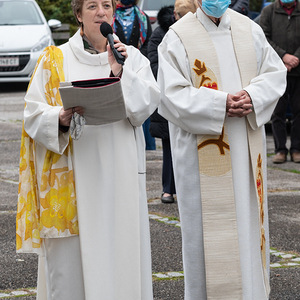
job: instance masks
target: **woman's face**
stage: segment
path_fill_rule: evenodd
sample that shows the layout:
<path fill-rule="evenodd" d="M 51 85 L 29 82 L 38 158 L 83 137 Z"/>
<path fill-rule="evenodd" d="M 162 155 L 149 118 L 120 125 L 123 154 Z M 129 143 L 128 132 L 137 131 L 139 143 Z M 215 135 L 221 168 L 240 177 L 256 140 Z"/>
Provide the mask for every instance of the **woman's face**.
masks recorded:
<path fill-rule="evenodd" d="M 113 10 L 112 0 L 84 0 L 81 13 L 78 13 L 77 17 L 80 22 L 83 23 L 84 33 L 90 38 L 97 37 L 101 34 L 100 31 L 100 26 L 103 22 L 107 22 L 108 24 L 112 24 L 113 15 L 114 11 Z"/>

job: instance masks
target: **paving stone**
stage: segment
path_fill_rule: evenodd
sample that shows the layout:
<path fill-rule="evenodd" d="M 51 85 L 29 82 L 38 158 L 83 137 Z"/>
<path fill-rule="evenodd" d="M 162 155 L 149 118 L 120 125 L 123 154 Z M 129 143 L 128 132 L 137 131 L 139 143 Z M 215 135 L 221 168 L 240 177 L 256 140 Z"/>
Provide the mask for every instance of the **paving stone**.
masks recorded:
<path fill-rule="evenodd" d="M 165 274 L 154 274 L 152 275 L 158 278 L 168 278 L 169 276 Z"/>
<path fill-rule="evenodd" d="M 281 264 L 277 263 L 273 263 L 275 264 L 270 264 L 271 269 L 272 268 L 276 268 L 281 267 Z"/>
<path fill-rule="evenodd" d="M 183 273 L 175 272 L 169 272 L 166 274 L 170 277 L 182 277 L 185 275 Z"/>
<path fill-rule="evenodd" d="M 162 222 L 166 222 L 170 219 L 166 218 L 162 218 L 158 220 Z"/>
<path fill-rule="evenodd" d="M 291 259 L 291 261 L 300 262 L 300 257 L 295 258 Z"/>
<path fill-rule="evenodd" d="M 279 256 L 281 256 L 285 254 L 286 253 L 280 252 L 275 252 L 277 253 L 272 253 L 272 255 Z"/>
<path fill-rule="evenodd" d="M 12 291 L 11 294 L 15 296 L 22 295 L 28 295 L 28 292 L 22 291 Z"/>
<path fill-rule="evenodd" d="M 5 298 L 5 300 L 36 300 L 36 296 L 34 295 L 30 295 L 32 296 L 16 296 L 9 298 Z"/>
<path fill-rule="evenodd" d="M 152 219 L 161 219 L 161 217 L 156 215 L 149 214 L 149 218 Z"/>
<path fill-rule="evenodd" d="M 175 220 L 171 220 L 166 222 L 168 224 L 174 225 L 179 223 L 179 222 Z"/>
<path fill-rule="evenodd" d="M 286 263 L 288 264 L 284 264 L 284 266 L 299 266 L 299 264 L 297 263 Z"/>

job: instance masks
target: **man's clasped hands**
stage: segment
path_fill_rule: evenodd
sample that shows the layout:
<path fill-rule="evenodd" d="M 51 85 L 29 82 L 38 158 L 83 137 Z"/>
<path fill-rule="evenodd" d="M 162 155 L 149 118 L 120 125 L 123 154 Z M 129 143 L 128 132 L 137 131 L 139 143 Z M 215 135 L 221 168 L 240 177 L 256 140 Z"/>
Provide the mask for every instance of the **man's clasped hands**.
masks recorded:
<path fill-rule="evenodd" d="M 252 107 L 253 107 L 251 98 L 248 93 L 244 90 L 242 90 L 234 94 L 229 94 L 227 95 L 226 108 L 226 112 L 228 117 L 240 117 L 238 118 L 244 117 L 250 113 L 252 112 Z"/>

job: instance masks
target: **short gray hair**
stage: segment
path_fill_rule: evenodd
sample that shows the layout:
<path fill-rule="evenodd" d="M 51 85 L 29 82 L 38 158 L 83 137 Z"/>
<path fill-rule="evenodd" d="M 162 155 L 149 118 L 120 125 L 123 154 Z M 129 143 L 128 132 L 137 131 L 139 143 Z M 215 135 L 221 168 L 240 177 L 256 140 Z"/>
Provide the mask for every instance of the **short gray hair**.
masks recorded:
<path fill-rule="evenodd" d="M 83 4 L 85 0 L 72 0 L 71 3 L 72 10 L 76 20 L 79 25 L 81 25 L 81 24 L 77 18 L 77 15 L 82 12 L 82 10 Z M 114 13 L 116 9 L 116 0 L 111 0 L 113 8 Z"/>

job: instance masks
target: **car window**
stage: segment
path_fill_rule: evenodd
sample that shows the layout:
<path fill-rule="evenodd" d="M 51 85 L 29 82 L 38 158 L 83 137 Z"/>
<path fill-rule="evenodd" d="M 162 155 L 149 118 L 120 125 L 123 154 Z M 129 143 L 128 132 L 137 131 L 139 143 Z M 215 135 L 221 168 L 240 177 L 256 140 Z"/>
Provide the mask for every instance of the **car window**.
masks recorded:
<path fill-rule="evenodd" d="M 0 25 L 28 25 L 43 24 L 43 23 L 38 11 L 33 3 L 28 1 L 0 1 Z"/>
<path fill-rule="evenodd" d="M 175 0 L 145 0 L 143 4 L 143 10 L 160 10 L 161 7 L 165 6 L 174 5 Z"/>

